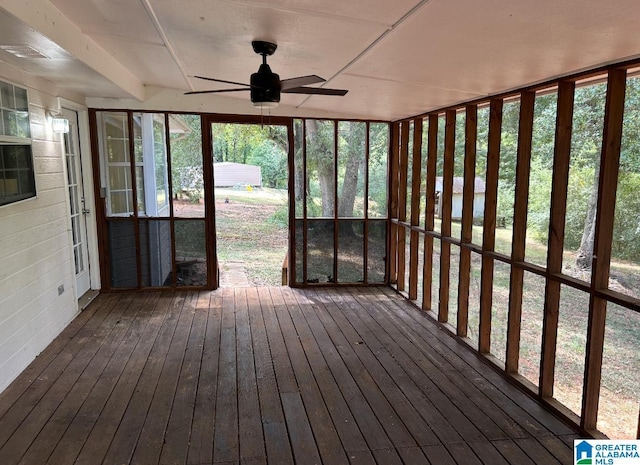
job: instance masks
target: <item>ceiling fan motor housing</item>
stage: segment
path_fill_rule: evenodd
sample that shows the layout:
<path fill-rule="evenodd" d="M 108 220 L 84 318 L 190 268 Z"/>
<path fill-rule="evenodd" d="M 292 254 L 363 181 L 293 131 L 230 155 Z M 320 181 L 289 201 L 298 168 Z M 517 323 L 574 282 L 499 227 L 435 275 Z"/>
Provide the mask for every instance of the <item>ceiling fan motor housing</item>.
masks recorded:
<path fill-rule="evenodd" d="M 250 78 L 251 94 L 251 99 L 252 103 L 276 103 L 280 102 L 281 86 L 279 75 L 271 71 L 270 67 L 266 64 L 262 64 L 257 73 L 253 73 Z"/>

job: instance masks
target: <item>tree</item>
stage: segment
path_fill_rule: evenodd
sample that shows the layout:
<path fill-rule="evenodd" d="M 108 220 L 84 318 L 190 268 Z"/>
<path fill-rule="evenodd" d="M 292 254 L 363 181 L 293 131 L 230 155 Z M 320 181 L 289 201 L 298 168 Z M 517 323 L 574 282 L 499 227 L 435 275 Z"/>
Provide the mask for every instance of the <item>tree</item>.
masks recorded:
<path fill-rule="evenodd" d="M 339 197 L 338 217 L 353 217 L 356 198 L 358 191 L 359 182 L 362 178 L 361 173 L 365 160 L 366 149 L 365 144 L 366 140 L 365 136 L 366 124 L 359 122 L 340 122 L 339 161 L 346 160 L 340 164 L 339 177 L 342 181 L 342 185 Z"/>
<path fill-rule="evenodd" d="M 307 175 L 309 179 L 315 173 L 320 191 L 321 203 L 321 217 L 334 217 L 335 196 L 334 183 L 335 179 L 334 148 L 334 124 L 332 121 L 310 120 L 306 120 L 307 150 Z M 308 208 L 312 205 L 308 202 Z"/>
<path fill-rule="evenodd" d="M 170 126 L 171 173 L 174 196 L 177 196 L 179 192 L 187 192 L 198 200 L 204 187 L 201 124 L 201 120 L 199 115 L 184 114 L 186 115 L 171 115 Z"/>

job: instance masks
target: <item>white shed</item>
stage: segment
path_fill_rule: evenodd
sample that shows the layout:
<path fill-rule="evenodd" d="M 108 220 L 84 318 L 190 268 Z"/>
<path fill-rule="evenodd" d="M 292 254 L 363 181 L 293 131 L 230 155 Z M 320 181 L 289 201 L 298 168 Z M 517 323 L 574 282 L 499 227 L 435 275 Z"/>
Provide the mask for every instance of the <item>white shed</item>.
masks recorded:
<path fill-rule="evenodd" d="M 464 181 L 464 177 L 454 177 L 453 181 L 452 204 L 452 219 L 462 219 L 462 214 Z M 474 184 L 474 189 L 473 218 L 481 218 L 484 214 L 485 193 L 486 189 L 484 180 L 476 176 Z M 443 177 L 436 177 L 436 211 L 435 213 L 437 217 L 442 217 L 442 207 Z"/>
<path fill-rule="evenodd" d="M 253 165 L 229 162 L 220 162 L 214 164 L 214 183 L 215 187 L 232 187 L 241 184 L 250 185 L 256 187 L 261 187 L 262 183 L 261 172 L 261 167 Z"/>

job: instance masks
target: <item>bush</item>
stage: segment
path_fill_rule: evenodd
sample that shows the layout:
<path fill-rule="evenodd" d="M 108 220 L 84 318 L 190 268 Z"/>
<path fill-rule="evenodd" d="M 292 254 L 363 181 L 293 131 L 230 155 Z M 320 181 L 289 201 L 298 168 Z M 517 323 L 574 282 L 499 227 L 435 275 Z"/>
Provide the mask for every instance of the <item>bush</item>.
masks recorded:
<path fill-rule="evenodd" d="M 288 209 L 288 205 L 285 204 L 278 208 L 268 219 L 270 223 L 278 225 L 284 228 L 288 228 L 288 219 L 289 215 Z"/>
<path fill-rule="evenodd" d="M 640 197 L 637 192 L 640 192 L 640 174 L 636 173 L 624 173 L 620 172 L 619 179 L 614 222 L 613 253 L 616 258 L 626 259 L 634 261 L 637 261 L 640 253 Z"/>

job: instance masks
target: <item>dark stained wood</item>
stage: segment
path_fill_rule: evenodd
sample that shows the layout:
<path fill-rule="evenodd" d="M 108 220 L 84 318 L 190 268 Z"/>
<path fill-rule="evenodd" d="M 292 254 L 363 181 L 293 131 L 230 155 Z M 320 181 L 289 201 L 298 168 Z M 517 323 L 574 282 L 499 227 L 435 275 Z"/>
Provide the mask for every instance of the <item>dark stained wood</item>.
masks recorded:
<path fill-rule="evenodd" d="M 353 452 L 369 450 L 365 439 L 349 409 L 349 405 L 344 398 L 337 383 L 327 368 L 327 363 L 321 348 L 304 316 L 309 310 L 309 301 L 303 298 L 299 293 L 295 293 L 290 290 L 283 289 L 283 294 L 287 302 L 292 321 L 307 359 L 334 425 L 341 442 L 348 456 Z"/>
<path fill-rule="evenodd" d="M 454 168 L 456 116 L 455 110 L 446 111 L 444 156 L 443 171 L 443 191 L 441 196 L 442 210 L 441 233 L 442 237 L 451 237 L 452 205 Z M 447 322 L 449 311 L 450 279 L 451 249 L 451 243 L 447 241 L 441 241 L 440 260 L 440 276 L 439 297 L 438 320 L 442 322 Z"/>
<path fill-rule="evenodd" d="M 390 177 L 390 183 L 389 216 L 391 220 L 398 220 L 399 175 L 400 143 L 400 123 L 393 123 L 390 127 L 390 144 L 391 144 L 389 165 Z M 393 284 L 397 282 L 397 250 L 398 228 L 397 223 L 392 221 L 390 227 L 389 252 L 389 260 L 388 260 L 390 283 Z"/>
<path fill-rule="evenodd" d="M 360 430 L 369 448 L 377 447 L 384 448 L 393 448 L 392 444 L 381 423 L 352 376 L 322 323 L 316 314 L 312 306 L 313 300 L 297 292 L 295 296 L 302 310 L 306 321 L 315 338 L 333 377 L 354 417 L 355 423 Z M 359 449 L 359 444 L 349 446 Z M 363 454 L 356 454 L 358 458 Z M 348 455 L 352 455 L 350 449 Z M 346 415 L 346 411 L 341 414 Z"/>
<path fill-rule="evenodd" d="M 515 439 L 514 441 L 527 455 L 535 464 L 556 465 L 570 463 L 572 462 L 561 462 L 538 441 L 534 438 Z"/>
<path fill-rule="evenodd" d="M 422 138 L 423 132 L 422 119 L 416 119 L 413 123 L 413 139 L 412 172 L 411 225 L 415 227 L 419 227 L 420 213 L 420 206 L 421 200 L 420 195 L 422 167 Z M 410 245 L 409 288 L 408 293 L 410 300 L 415 301 L 417 298 L 418 282 L 419 276 L 418 272 L 419 250 L 418 242 L 419 240 L 419 233 L 413 229 L 411 230 Z"/>
<path fill-rule="evenodd" d="M 308 418 L 306 415 L 303 402 L 299 393 L 287 392 L 281 394 L 282 403 L 287 423 L 294 456 L 297 462 L 318 465 L 322 463 L 318 450 L 314 441 L 313 434 Z"/>
<path fill-rule="evenodd" d="M 527 224 L 527 218 L 529 183 L 533 128 L 535 96 L 535 92 L 526 92 L 521 95 L 517 159 L 513 225 L 512 258 L 513 262 L 523 262 L 525 258 L 525 247 Z M 518 368 L 520 341 L 524 272 L 522 268 L 512 266 L 511 270 L 506 354 L 505 369 L 508 373 L 518 373 Z"/>
<path fill-rule="evenodd" d="M 29 422 L 23 425 L 37 426 L 40 421 L 47 421 L 19 463 L 45 463 L 51 453 L 66 430 L 67 424 L 76 414 L 101 376 L 110 376 L 110 372 L 105 373 L 107 366 L 113 358 L 115 352 L 120 346 L 124 346 L 126 355 L 130 354 L 134 344 L 137 340 L 140 326 L 146 324 L 146 318 L 137 319 L 137 316 L 143 306 L 144 300 L 140 299 L 132 302 L 125 313 L 120 315 L 118 321 L 82 373 L 76 380 L 68 393 L 58 393 L 54 386 L 47 394 L 48 402 L 54 402 L 55 395 L 65 395 L 64 399 L 57 407 L 54 414 L 50 416 L 48 411 L 42 412 L 41 406 L 46 405 L 43 401 L 37 405 L 29 416 Z M 14 434 L 13 439 L 28 437 L 23 428 L 19 428 Z"/>
<path fill-rule="evenodd" d="M 400 149 L 398 173 L 398 222 L 405 223 L 407 220 L 407 204 L 408 162 L 408 152 L 410 128 L 410 122 L 406 121 L 400 125 L 400 140 L 401 144 Z M 397 288 L 400 292 L 405 290 L 406 256 L 406 241 L 407 231 L 404 226 L 398 224 L 397 233 Z"/>
<path fill-rule="evenodd" d="M 239 459 L 239 424 L 237 391 L 238 387 L 236 348 L 236 320 L 233 288 L 222 288 L 222 318 L 219 367 L 214 434 L 214 449 L 213 454 L 214 462 L 234 461 Z"/>
<path fill-rule="evenodd" d="M 222 301 L 220 293 L 210 293 L 202 292 L 198 304 L 197 311 L 202 311 L 201 305 L 208 301 L 208 308 L 204 343 L 195 401 L 193 419 L 187 459 L 187 463 L 208 463 L 213 461 L 213 449 L 214 425 L 216 404 L 218 367 L 220 351 L 220 341 L 222 306 Z"/>
<path fill-rule="evenodd" d="M 518 390 L 511 390 L 511 386 L 505 378 L 493 370 L 485 371 L 486 365 L 476 355 L 469 351 L 460 351 L 459 342 L 446 335 L 437 327 L 430 323 L 424 315 L 405 311 L 404 307 L 396 305 L 395 295 L 389 289 L 383 289 L 383 294 L 372 294 L 379 300 L 383 302 L 382 308 L 392 320 L 400 320 L 405 323 L 401 325 L 409 338 L 414 330 L 416 335 L 410 339 L 428 356 L 432 356 L 435 351 L 446 363 L 451 365 L 450 370 L 463 375 L 481 392 L 494 401 L 494 407 L 486 409 L 487 415 L 491 415 L 491 411 L 498 407 L 505 412 L 523 428 L 528 432 L 524 436 L 547 436 L 545 429 L 556 435 L 562 436 L 573 433 L 571 429 L 530 397 Z M 504 399 L 503 395 L 507 395 L 509 400 Z M 418 324 L 418 330 L 414 329 Z M 411 328 L 410 332 L 405 328 Z M 423 334 L 423 330 L 429 332 Z"/>
<path fill-rule="evenodd" d="M 95 457 L 101 457 L 105 454 L 109 444 L 106 440 L 111 440 L 121 418 L 127 406 L 126 402 L 135 388 L 147 359 L 157 338 L 161 327 L 168 317 L 168 310 L 173 298 L 167 295 L 162 295 L 154 307 L 145 310 L 152 313 L 147 318 L 149 323 L 146 329 L 139 338 L 145 337 L 138 343 L 126 364 L 116 356 L 112 362 L 116 369 L 122 370 L 119 376 L 115 374 L 104 381 L 98 383 L 68 428 L 47 462 L 51 464 L 60 463 L 71 463 L 81 454 L 82 450 L 91 450 Z"/>
<path fill-rule="evenodd" d="M 608 76 L 604 131 L 599 177 L 598 206 L 596 217 L 592 272 L 592 288 L 596 290 L 609 288 L 609 277 L 612 246 L 617 185 L 622 137 L 626 84 L 626 70 L 616 69 L 610 71 Z M 607 301 L 596 296 L 591 296 L 586 352 L 585 379 L 581 421 L 581 426 L 586 430 L 596 430 L 597 422 L 605 332 Z"/>
<path fill-rule="evenodd" d="M 184 299 L 179 318 L 166 355 L 153 397 L 150 403 L 146 418 L 131 459 L 131 464 L 142 463 L 161 463 L 160 458 L 166 437 L 166 432 L 169 421 L 172 416 L 172 404 L 175 400 L 177 393 L 178 385 L 194 316 L 197 298 L 197 293 L 190 292 L 184 295 Z M 186 460 L 186 446 L 184 454 Z M 182 421 L 179 417 L 176 421 Z"/>
<path fill-rule="evenodd" d="M 339 323 L 333 319 L 336 305 L 329 296 L 313 293 L 306 293 L 312 296 L 318 305 L 313 307 L 345 364 L 365 397 L 376 413 L 392 443 L 397 447 L 412 447 L 418 445 L 407 427 L 403 422 L 399 412 L 394 409 L 388 397 L 402 398 L 402 395 L 383 372 L 384 370 L 365 352 L 362 356 L 367 357 L 367 362 L 375 363 L 378 372 L 374 373 L 365 366 L 366 362 L 362 360 L 356 350 L 364 345 L 360 338 L 350 332 L 343 333 L 343 329 Z M 405 402 L 401 406 L 406 410 L 412 410 L 409 403 Z M 384 377 L 378 381 L 385 384 L 381 386 L 376 382 L 378 375 Z"/>
<path fill-rule="evenodd" d="M 25 397 L 21 402 L 28 401 L 27 396 L 31 397 L 34 401 L 40 398 L 48 386 L 42 379 L 50 379 L 49 373 L 59 375 L 63 367 L 61 363 L 69 363 L 77 353 L 88 340 L 87 338 L 81 338 L 82 343 L 78 343 L 77 335 L 90 334 L 96 329 L 108 314 L 110 310 L 104 311 L 105 308 L 113 309 L 117 301 L 117 296 L 104 296 L 97 302 L 91 305 L 76 318 L 23 372 L 19 377 L 0 394 L 0 418 L 4 417 L 11 408 L 21 409 L 23 415 L 25 406 L 19 407 L 17 403 L 20 398 Z M 93 316 L 101 309 L 102 318 Z M 64 361 L 59 356 L 66 353 Z"/>
<path fill-rule="evenodd" d="M 551 274 L 559 274 L 562 270 L 566 205 L 569 173 L 575 82 L 560 82 L 558 89 L 557 114 L 550 213 L 549 238 L 547 257 L 547 271 Z M 555 360 L 561 283 L 555 280 L 547 280 L 545 291 L 545 301 L 544 312 L 539 390 L 542 397 L 551 397 L 553 393 Z"/>
<path fill-rule="evenodd" d="M 115 464 L 130 463 L 190 465 L 229 464 L 412 464 L 419 465 L 568 463 L 576 433 L 439 328 L 437 324 L 389 288 L 352 287 L 331 289 L 245 288 L 204 291 L 106 294 L 98 297 L 86 314 L 82 315 L 24 373 L 38 378 L 32 382 L 19 377 L 0 400 L 0 464 Z"/>
<path fill-rule="evenodd" d="M 355 311 L 347 313 L 354 321 L 354 326 L 359 327 L 365 326 L 368 330 L 365 334 L 375 334 L 375 340 L 371 336 L 369 345 L 379 358 L 398 385 L 425 420 L 438 439 L 433 444 L 440 442 L 444 444 L 484 439 L 484 435 L 461 411 L 460 407 L 475 408 L 448 379 L 438 372 L 438 368 L 428 360 L 424 360 L 422 368 L 412 360 L 422 357 L 413 344 L 404 344 L 404 337 L 378 312 L 378 305 L 370 305 L 367 312 L 353 304 L 349 306 Z M 482 416 L 482 421 L 475 424 L 482 424 L 482 429 L 489 438 L 506 437 L 492 421 L 486 418 L 486 414 L 478 411 L 477 420 Z M 423 395 L 425 389 L 430 393 L 429 399 L 417 402 Z M 361 293 L 351 294 L 356 302 Z M 355 312 L 362 315 L 359 320 L 354 317 Z M 421 446 L 430 445 L 422 442 Z M 475 416 L 473 411 L 470 416 Z"/>
<path fill-rule="evenodd" d="M 237 394 L 239 425 L 239 435 L 245 439 L 240 445 L 240 457 L 242 461 L 250 459 L 266 458 L 257 384 L 253 344 L 249 319 L 249 311 L 246 288 L 235 288 L 234 293 L 234 298 L 236 314 L 237 376 L 238 381 Z"/>
<path fill-rule="evenodd" d="M 57 364 L 55 359 L 53 363 L 58 366 L 54 369 L 51 365 L 47 368 L 53 375 L 50 381 L 42 384 L 42 394 L 36 397 L 35 393 L 27 391 L 7 412 L 2 418 L 2 426 L 0 430 L 0 457 L 3 463 L 17 463 L 48 420 L 51 415 L 58 407 L 92 360 L 107 341 L 113 332 L 118 333 L 118 324 L 125 310 L 133 300 L 129 299 L 122 304 L 124 305 L 106 308 L 106 316 L 101 317 L 93 329 L 93 334 L 87 333 L 74 340 L 79 344 L 77 353 L 72 350 L 73 355 L 61 358 Z M 93 344 L 85 344 L 82 340 L 90 336 L 96 339 Z M 37 385 L 36 392 L 40 390 Z"/>
<path fill-rule="evenodd" d="M 434 231 L 435 213 L 435 188 L 437 168 L 438 126 L 438 114 L 430 114 L 428 120 L 427 163 L 426 182 L 425 231 Z M 429 234 L 425 234 L 424 239 L 423 280 L 423 289 L 422 310 L 431 310 L 432 292 L 433 264 L 433 252 L 434 246 L 433 237 Z"/>
<path fill-rule="evenodd" d="M 512 440 L 506 440 L 502 441 L 497 441 L 493 442 L 493 446 L 498 450 L 507 461 L 507 463 L 515 463 L 523 465 L 536 465 L 526 454 L 523 450 L 516 445 Z"/>
<path fill-rule="evenodd" d="M 497 209 L 498 180 L 501 139 L 502 117 L 503 101 L 499 99 L 492 99 L 490 105 L 490 113 L 487 156 L 486 184 L 483 230 L 483 252 L 493 252 L 495 247 L 495 236 Z M 493 279 L 494 259 L 490 256 L 483 253 L 482 260 L 480 304 L 479 339 L 479 345 L 478 349 L 480 353 L 490 353 L 491 325 L 493 287 Z"/>
<path fill-rule="evenodd" d="M 254 348 L 254 360 L 260 405 L 260 409 L 264 433 L 266 453 L 269 463 L 280 464 L 286 464 L 294 462 L 289 441 L 277 383 L 265 323 L 262 312 L 262 307 L 268 308 L 268 304 L 261 299 L 256 288 L 247 288 L 251 332 Z"/>
<path fill-rule="evenodd" d="M 467 105 L 465 109 L 465 144 L 464 167 L 463 201 L 461 227 L 461 238 L 458 291 L 458 310 L 456 326 L 456 335 L 463 337 L 467 337 L 470 281 L 471 250 L 463 245 L 470 244 L 472 240 L 473 216 L 475 188 L 476 155 L 477 135 L 477 105 Z"/>
<path fill-rule="evenodd" d="M 471 442 L 470 446 L 474 453 L 481 459 L 482 463 L 486 464 L 497 465 L 508 465 L 509 462 L 504 458 L 494 444 L 490 442 Z"/>
<path fill-rule="evenodd" d="M 455 461 L 448 452 L 446 447 L 442 445 L 437 445 L 435 446 L 426 446 L 422 448 L 425 455 L 429 461 L 430 465 L 456 465 Z"/>
<path fill-rule="evenodd" d="M 278 312 L 277 316 L 284 338 L 290 362 L 294 371 L 300 394 L 305 405 L 317 446 L 324 463 L 349 464 L 342 449 L 341 443 L 321 392 L 318 386 L 297 332 L 291 318 L 291 308 L 296 306 L 295 299 L 285 300 L 279 289 L 273 288 L 271 293 L 275 304 L 284 304 L 287 311 Z"/>

